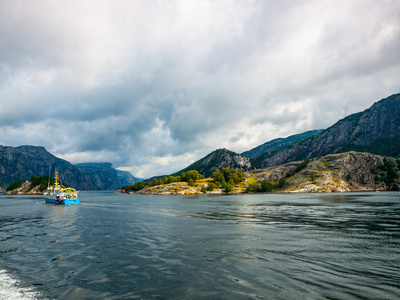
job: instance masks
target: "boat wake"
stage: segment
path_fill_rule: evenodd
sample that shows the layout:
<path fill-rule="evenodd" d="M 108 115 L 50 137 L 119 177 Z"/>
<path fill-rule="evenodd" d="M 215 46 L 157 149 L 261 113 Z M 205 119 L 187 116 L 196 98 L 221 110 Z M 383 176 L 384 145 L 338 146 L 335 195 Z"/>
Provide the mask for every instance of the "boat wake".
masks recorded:
<path fill-rule="evenodd" d="M 12 278 L 9 275 L 5 270 L 0 270 L 0 300 L 7 299 L 25 300 L 26 299 L 32 300 L 37 299 L 41 299 L 40 293 L 36 291 L 32 288 L 26 288 L 22 287 L 19 281 Z"/>

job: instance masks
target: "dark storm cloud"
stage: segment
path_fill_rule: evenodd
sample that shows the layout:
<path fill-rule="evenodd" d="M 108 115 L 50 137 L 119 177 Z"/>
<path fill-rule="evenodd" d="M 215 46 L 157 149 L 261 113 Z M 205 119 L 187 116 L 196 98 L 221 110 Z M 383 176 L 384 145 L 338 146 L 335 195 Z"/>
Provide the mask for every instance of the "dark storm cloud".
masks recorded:
<path fill-rule="evenodd" d="M 36 1 L 2 0 L 0 6 L 0 144 L 17 146 L 23 144 L 43 145 L 53 153 L 74 162 L 95 161 L 111 161 L 115 166 L 130 170 L 137 176 L 146 177 L 174 172 L 221 146 L 240 153 L 269 140 L 312 129 L 327 127 L 344 116 L 367 108 L 375 101 L 399 91 L 400 73 L 400 5 L 398 1 L 240 1 L 166 1 L 162 2 L 136 1 Z"/>

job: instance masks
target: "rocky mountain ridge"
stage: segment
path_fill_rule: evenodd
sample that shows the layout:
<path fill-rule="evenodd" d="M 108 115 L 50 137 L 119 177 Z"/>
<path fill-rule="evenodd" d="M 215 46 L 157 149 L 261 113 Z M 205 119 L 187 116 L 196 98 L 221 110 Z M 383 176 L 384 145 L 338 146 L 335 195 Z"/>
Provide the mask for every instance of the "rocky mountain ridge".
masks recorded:
<path fill-rule="evenodd" d="M 132 176 L 130 172 L 117 170 L 118 169 L 113 168 L 111 163 L 107 162 L 101 163 L 82 163 L 74 165 L 80 170 L 91 176 L 92 179 L 97 187 L 101 190 L 115 190 L 119 189 L 123 186 L 135 183 L 139 180 Z"/>
<path fill-rule="evenodd" d="M 32 175 L 39 176 L 49 176 L 49 166 L 50 168 L 50 175 L 54 176 L 55 167 L 58 169 L 61 180 L 65 182 L 68 186 L 71 186 L 79 190 L 112 190 L 119 189 L 125 185 L 132 184 L 141 180 L 132 176 L 130 172 L 117 170 L 112 167 L 111 163 L 92 163 L 73 165 L 67 161 L 59 158 L 48 152 L 44 147 L 38 146 L 21 146 L 17 147 L 5 146 L 0 146 L 0 189 L 5 189 L 10 184 L 17 181 L 29 181 Z"/>
<path fill-rule="evenodd" d="M 81 171 L 76 167 L 67 161 L 57 157 L 48 152 L 44 147 L 36 146 L 21 146 L 17 147 L 5 146 L 0 146 L 0 187 L 5 188 L 13 182 L 30 180 L 32 175 L 39 176 L 49 176 L 49 165 L 51 168 L 52 175 L 56 167 L 60 171 L 61 180 L 67 183 L 68 185 L 80 190 L 91 190 L 98 189 L 89 175 Z"/>
<path fill-rule="evenodd" d="M 369 152 L 382 155 L 390 155 L 396 157 L 400 157 L 400 94 L 396 94 L 377 102 L 367 109 L 362 112 L 357 113 L 344 118 L 322 132 L 312 137 L 289 146 L 281 150 L 276 151 L 272 153 L 264 153 L 254 158 L 253 163 L 259 168 L 264 168 L 284 164 L 291 161 L 301 160 L 331 153 L 339 153 L 353 150 L 358 151 Z"/>
<path fill-rule="evenodd" d="M 253 158 L 263 153 L 267 153 L 275 151 L 280 150 L 293 144 L 309 138 L 318 134 L 324 130 L 322 129 L 312 130 L 301 133 L 284 138 L 280 138 L 274 139 L 252 149 L 240 154 L 249 158 Z"/>
<path fill-rule="evenodd" d="M 182 172 L 186 172 L 190 170 L 197 170 L 198 172 L 208 178 L 216 169 L 226 168 L 246 171 L 254 168 L 254 166 L 250 159 L 244 156 L 228 150 L 226 149 L 217 149 L 201 159 L 192 164 L 186 168 L 175 173 L 172 175 L 180 175 Z"/>

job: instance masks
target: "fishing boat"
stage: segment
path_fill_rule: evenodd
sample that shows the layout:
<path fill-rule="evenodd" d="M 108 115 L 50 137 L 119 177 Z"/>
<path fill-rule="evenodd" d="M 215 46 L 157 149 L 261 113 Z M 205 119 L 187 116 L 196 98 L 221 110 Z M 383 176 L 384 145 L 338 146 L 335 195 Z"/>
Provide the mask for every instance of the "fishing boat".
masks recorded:
<path fill-rule="evenodd" d="M 58 172 L 56 169 L 55 174 L 55 182 L 53 186 L 50 186 L 50 179 L 47 189 L 44 193 L 46 203 L 50 203 L 62 205 L 79 204 L 80 202 L 78 197 L 78 193 L 75 189 L 71 188 L 62 188 L 58 182 L 59 177 L 58 176 Z"/>

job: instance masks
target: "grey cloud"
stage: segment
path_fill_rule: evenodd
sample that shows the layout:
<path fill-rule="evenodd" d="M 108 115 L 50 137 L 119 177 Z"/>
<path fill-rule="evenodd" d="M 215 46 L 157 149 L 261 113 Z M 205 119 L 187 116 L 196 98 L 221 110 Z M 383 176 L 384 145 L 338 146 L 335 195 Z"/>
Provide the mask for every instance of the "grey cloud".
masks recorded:
<path fill-rule="evenodd" d="M 226 147 L 239 153 L 277 137 L 329 126 L 346 115 L 369 107 L 373 102 L 399 91 L 400 69 L 400 6 L 397 1 L 378 3 L 374 1 L 338 1 L 332 2 L 310 1 L 281 2 L 273 1 L 172 1 L 156 3 L 145 1 L 124 2 L 104 1 L 86 1 L 31 2 L 0 0 L 0 134 L 0 144 L 17 145 L 28 143 L 42 145 L 54 153 L 80 162 L 84 159 L 106 160 L 140 173 L 134 175 L 144 177 L 176 171 L 217 148 Z"/>

